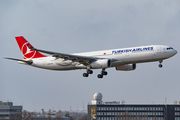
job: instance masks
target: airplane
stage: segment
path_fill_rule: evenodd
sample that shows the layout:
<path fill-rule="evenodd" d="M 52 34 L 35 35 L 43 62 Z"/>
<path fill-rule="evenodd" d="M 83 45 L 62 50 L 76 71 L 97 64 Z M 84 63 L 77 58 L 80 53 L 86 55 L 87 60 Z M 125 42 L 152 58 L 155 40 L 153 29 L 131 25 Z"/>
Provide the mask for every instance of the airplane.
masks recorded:
<path fill-rule="evenodd" d="M 8 59 L 18 61 L 18 63 L 29 65 L 35 67 L 52 70 L 66 71 L 67 70 L 86 69 L 86 73 L 83 73 L 83 77 L 87 77 L 91 74 L 93 74 L 93 70 L 91 69 L 102 69 L 100 74 L 97 75 L 98 78 L 104 78 L 102 77 L 108 74 L 106 70 L 107 68 L 111 68 L 114 67 L 118 71 L 131 71 L 136 69 L 136 64 L 139 63 L 152 62 L 159 61 L 159 67 L 161 68 L 164 66 L 161 64 L 163 60 L 167 59 L 177 54 L 177 50 L 176 50 L 169 46 L 161 45 L 153 45 L 136 47 L 105 50 L 89 52 L 70 54 L 55 52 L 43 50 L 35 48 L 22 36 L 17 36 L 15 38 L 23 55 L 24 59 L 24 60 L 13 58 L 5 58 Z M 47 56 L 41 53 L 51 54 L 49 55 L 51 56 Z"/>

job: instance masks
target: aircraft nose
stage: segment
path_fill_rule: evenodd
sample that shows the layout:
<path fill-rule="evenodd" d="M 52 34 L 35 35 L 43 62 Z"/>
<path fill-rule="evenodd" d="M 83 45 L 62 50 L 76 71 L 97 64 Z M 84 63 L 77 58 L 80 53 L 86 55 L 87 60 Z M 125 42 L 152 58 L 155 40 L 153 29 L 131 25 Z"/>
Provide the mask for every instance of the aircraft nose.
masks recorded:
<path fill-rule="evenodd" d="M 171 57 L 177 54 L 177 50 L 173 49 L 172 51 L 169 51 L 169 55 L 167 56 Z"/>
<path fill-rule="evenodd" d="M 174 55 L 178 54 L 177 53 L 177 50 L 174 50 Z"/>

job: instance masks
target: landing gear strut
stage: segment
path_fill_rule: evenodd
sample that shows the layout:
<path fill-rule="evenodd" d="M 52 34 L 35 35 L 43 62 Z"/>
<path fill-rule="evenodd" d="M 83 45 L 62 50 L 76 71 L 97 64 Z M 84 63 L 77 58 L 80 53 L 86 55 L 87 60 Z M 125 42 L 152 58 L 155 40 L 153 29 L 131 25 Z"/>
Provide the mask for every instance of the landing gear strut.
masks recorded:
<path fill-rule="evenodd" d="M 93 74 L 93 71 L 89 69 L 87 69 L 87 73 L 83 73 L 83 77 L 88 77 L 90 75 L 88 74 Z"/>
<path fill-rule="evenodd" d="M 163 61 L 164 60 L 159 60 L 160 65 L 159 63 L 158 67 L 161 68 L 164 66 L 161 64 Z"/>
<path fill-rule="evenodd" d="M 107 75 L 108 73 L 104 70 L 106 69 L 102 69 L 101 74 L 98 74 L 97 77 L 99 78 L 103 78 L 103 75 Z"/>

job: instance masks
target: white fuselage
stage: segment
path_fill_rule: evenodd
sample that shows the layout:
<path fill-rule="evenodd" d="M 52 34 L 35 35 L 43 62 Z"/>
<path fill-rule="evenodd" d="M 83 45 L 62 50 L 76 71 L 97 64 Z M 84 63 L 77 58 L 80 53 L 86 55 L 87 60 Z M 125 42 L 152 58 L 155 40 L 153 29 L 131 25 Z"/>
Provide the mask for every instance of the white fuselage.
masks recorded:
<path fill-rule="evenodd" d="M 115 67 L 119 65 L 131 64 L 147 62 L 150 62 L 163 60 L 169 58 L 173 56 L 178 52 L 172 48 L 168 46 L 160 45 L 151 45 L 149 46 L 134 47 L 128 48 L 116 49 L 97 51 L 92 52 L 88 52 L 73 54 L 75 55 L 88 56 L 101 58 L 106 59 L 115 59 L 118 61 L 114 61 L 111 63 L 111 67 Z M 79 63 L 80 62 L 74 62 L 70 60 L 65 60 L 61 58 L 58 58 L 50 56 L 49 57 L 45 57 L 32 59 L 33 60 L 33 64 L 31 66 L 47 69 L 54 70 L 68 70 L 83 69 L 87 69 L 87 66 L 84 65 Z M 22 63 L 24 62 L 19 62 Z"/>

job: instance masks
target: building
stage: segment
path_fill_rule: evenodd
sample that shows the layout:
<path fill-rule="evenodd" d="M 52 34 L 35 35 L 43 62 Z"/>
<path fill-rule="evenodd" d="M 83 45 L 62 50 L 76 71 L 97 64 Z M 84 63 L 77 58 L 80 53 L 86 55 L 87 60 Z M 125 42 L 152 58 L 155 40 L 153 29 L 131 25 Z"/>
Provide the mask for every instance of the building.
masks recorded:
<path fill-rule="evenodd" d="M 9 119 L 9 117 L 15 114 L 22 112 L 22 106 L 13 106 L 13 102 L 4 102 L 0 101 L 0 119 Z"/>
<path fill-rule="evenodd" d="M 62 117 L 54 115 L 32 115 L 31 118 L 33 120 L 70 120 L 70 118 L 68 117 Z"/>
<path fill-rule="evenodd" d="M 98 92 L 94 94 L 94 100 L 88 106 L 88 120 L 180 120 L 180 105 L 176 104 L 172 105 L 158 104 L 125 104 L 125 102 L 119 103 L 121 102 L 112 101 L 114 102 L 103 102 L 102 99 L 102 94 Z"/>

